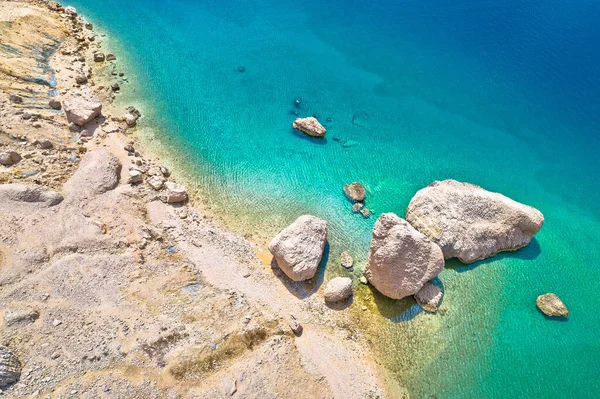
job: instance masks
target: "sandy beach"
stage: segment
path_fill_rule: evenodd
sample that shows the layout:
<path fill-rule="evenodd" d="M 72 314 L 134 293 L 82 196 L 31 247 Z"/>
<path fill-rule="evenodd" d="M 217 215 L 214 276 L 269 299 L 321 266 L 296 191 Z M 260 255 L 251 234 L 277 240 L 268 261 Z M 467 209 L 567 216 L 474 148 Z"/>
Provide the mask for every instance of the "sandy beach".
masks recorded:
<path fill-rule="evenodd" d="M 112 103 L 128 87 L 113 85 L 120 72 L 120 62 L 128 54 L 113 54 L 90 24 L 73 10 L 46 1 L 0 1 L 0 152 L 16 154 L 9 165 L 0 166 L 0 303 L 4 318 L 0 330 L 0 342 L 18 358 L 21 368 L 18 381 L 2 388 L 3 398 L 206 398 L 229 397 L 258 398 L 368 398 L 401 397 L 406 394 L 387 379 L 369 344 L 344 307 L 329 307 L 322 298 L 321 281 L 298 283 L 289 280 L 256 244 L 223 229 L 200 206 L 179 197 L 187 193 L 177 184 L 180 171 L 170 170 L 137 139 L 144 129 L 144 110 L 121 109 Z M 69 123 L 65 110 L 81 114 L 81 100 L 101 105 L 101 112 L 80 125 Z"/>

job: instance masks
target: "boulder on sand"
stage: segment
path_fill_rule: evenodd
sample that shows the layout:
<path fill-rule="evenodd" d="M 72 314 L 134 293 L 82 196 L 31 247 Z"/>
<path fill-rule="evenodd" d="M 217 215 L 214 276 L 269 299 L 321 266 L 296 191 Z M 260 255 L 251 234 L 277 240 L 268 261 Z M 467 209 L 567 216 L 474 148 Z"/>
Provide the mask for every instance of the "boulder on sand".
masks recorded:
<path fill-rule="evenodd" d="M 0 388 L 14 383 L 19 380 L 21 372 L 21 364 L 19 360 L 7 347 L 0 345 Z"/>
<path fill-rule="evenodd" d="M 455 257 L 467 264 L 490 257 L 502 251 L 509 251 L 518 249 L 528 245 L 531 239 L 540 229 L 544 222 L 544 217 L 537 209 L 517 202 L 501 194 L 487 191 L 478 186 L 453 180 L 437 181 L 417 192 L 408 206 L 406 213 L 406 220 L 441 247 L 446 259 Z"/>
<path fill-rule="evenodd" d="M 548 293 L 543 295 L 538 296 L 536 302 L 537 306 L 542 312 L 548 316 L 565 317 L 569 316 L 569 311 L 562 301 L 553 293 Z"/>
<path fill-rule="evenodd" d="M 426 282 L 421 289 L 414 296 L 417 302 L 422 308 L 428 312 L 435 313 L 438 309 L 442 299 L 443 295 L 441 288 L 435 285 L 430 282 Z"/>
<path fill-rule="evenodd" d="M 118 185 L 122 166 L 118 158 L 111 153 L 103 149 L 90 151 L 85 155 L 80 163 L 79 167 L 70 179 L 64 185 L 65 191 L 74 196 L 81 196 L 101 194 L 113 189 Z"/>
<path fill-rule="evenodd" d="M 40 186 L 35 185 L 21 184 L 13 183 L 15 184 L 6 184 L 0 185 L 0 203 L 9 205 L 12 202 L 29 203 L 44 207 L 49 207 L 59 204 L 63 199 L 62 195 L 53 191 L 46 190 Z"/>
<path fill-rule="evenodd" d="M 363 202 L 366 196 L 366 192 L 364 188 L 361 183 L 357 182 L 352 182 L 354 183 L 344 185 L 343 190 L 345 194 L 351 201 L 356 202 Z"/>
<path fill-rule="evenodd" d="M 424 235 L 416 230 L 406 221 L 392 213 L 385 213 L 380 216 L 374 227 L 365 273 L 368 280 L 379 292 L 388 297 L 395 299 L 400 299 L 420 291 L 424 284 L 439 274 L 444 269 L 444 259 L 441 249 Z"/>
<path fill-rule="evenodd" d="M 311 215 L 303 215 L 298 218 L 290 225 L 283 230 L 269 243 L 268 247 L 283 272 L 291 279 L 295 281 L 302 281 L 312 278 L 315 274 L 322 259 L 327 239 L 327 225 L 326 221 Z"/>
<path fill-rule="evenodd" d="M 13 151 L 10 151 L 6 152 L 0 152 L 0 164 L 6 166 L 10 166 L 15 164 L 19 162 L 22 158 L 19 154 Z"/>
<path fill-rule="evenodd" d="M 163 185 L 166 187 L 165 202 L 170 203 L 178 203 L 186 201 L 188 197 L 186 186 L 172 182 L 167 182 Z"/>
<path fill-rule="evenodd" d="M 329 281 L 324 291 L 324 295 L 326 302 L 333 303 L 344 301 L 352 296 L 352 280 L 347 277 L 336 277 Z"/>
<path fill-rule="evenodd" d="M 316 118 L 312 117 L 305 118 L 297 118 L 293 123 L 293 128 L 311 136 L 316 137 L 322 137 L 326 135 L 326 130 L 319 122 Z"/>
<path fill-rule="evenodd" d="M 85 99 L 82 97 L 73 97 L 63 102 L 63 108 L 66 114 L 68 122 L 71 122 L 78 126 L 82 126 L 99 116 L 102 110 L 102 103 L 96 99 Z"/>

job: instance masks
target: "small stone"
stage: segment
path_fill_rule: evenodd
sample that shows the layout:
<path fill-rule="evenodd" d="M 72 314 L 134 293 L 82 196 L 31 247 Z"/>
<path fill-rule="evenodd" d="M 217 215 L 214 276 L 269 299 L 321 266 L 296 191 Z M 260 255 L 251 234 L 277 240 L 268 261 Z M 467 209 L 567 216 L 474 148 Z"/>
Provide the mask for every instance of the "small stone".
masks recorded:
<path fill-rule="evenodd" d="M 106 61 L 115 61 L 117 59 L 115 55 L 111 53 L 108 53 L 106 56 Z"/>
<path fill-rule="evenodd" d="M 20 104 L 23 103 L 23 99 L 21 96 L 14 94 L 10 94 L 9 99 L 9 101 L 16 104 Z"/>
<path fill-rule="evenodd" d="M 56 319 L 52 322 L 52 324 L 55 328 L 56 327 L 62 324 L 62 322 L 60 320 Z"/>
<path fill-rule="evenodd" d="M 186 201 L 188 198 L 187 190 L 185 186 L 172 182 L 166 182 L 165 184 L 167 191 L 165 199 L 166 203 L 178 203 Z"/>
<path fill-rule="evenodd" d="M 77 75 L 75 78 L 76 83 L 79 84 L 84 84 L 88 82 L 88 80 L 87 76 L 83 75 Z"/>
<path fill-rule="evenodd" d="M 351 255 L 346 251 L 342 252 L 340 261 L 341 265 L 345 268 L 351 268 L 353 265 L 353 259 Z"/>
<path fill-rule="evenodd" d="M 130 170 L 129 173 L 128 183 L 131 184 L 137 184 L 142 182 L 143 180 L 143 175 L 140 171 L 136 170 Z"/>
<path fill-rule="evenodd" d="M 32 144 L 35 146 L 39 147 L 41 149 L 52 149 L 53 147 L 53 143 L 48 140 L 35 140 Z"/>
<path fill-rule="evenodd" d="M 73 17 L 77 16 L 77 12 L 75 8 L 71 6 L 67 6 L 69 7 L 65 7 L 64 11 L 66 15 Z"/>
<path fill-rule="evenodd" d="M 359 278 L 360 283 L 364 284 L 364 285 L 368 284 L 368 280 L 367 279 L 364 275 Z"/>
<path fill-rule="evenodd" d="M 301 324 L 297 321 L 294 315 L 291 315 L 288 321 L 288 325 L 292 331 L 296 336 L 298 336 L 302 334 L 303 328 Z"/>
<path fill-rule="evenodd" d="M 90 23 L 86 23 L 85 26 L 86 29 L 89 30 L 93 30 L 93 25 Z"/>
<path fill-rule="evenodd" d="M 158 191 L 162 189 L 166 180 L 164 177 L 160 176 L 151 176 L 147 181 L 147 182 L 154 190 Z"/>
<path fill-rule="evenodd" d="M 169 177 L 171 173 L 170 173 L 169 169 L 163 166 L 161 166 L 160 169 L 161 173 L 163 176 L 168 178 Z"/>
<path fill-rule="evenodd" d="M 336 277 L 330 280 L 325 289 L 324 295 L 326 301 L 332 303 L 344 301 L 352 296 L 352 280 L 347 277 Z"/>
<path fill-rule="evenodd" d="M 125 151 L 129 153 L 135 153 L 135 148 L 131 145 L 126 145 L 124 148 Z"/>
<path fill-rule="evenodd" d="M 563 317 L 568 317 L 569 313 L 568 309 L 560 299 L 553 293 L 549 293 L 542 295 L 538 296 L 536 302 L 537 306 L 542 312 L 548 316 Z"/>
<path fill-rule="evenodd" d="M 316 118 L 312 117 L 308 117 L 306 118 L 297 118 L 293 123 L 293 128 L 313 137 L 324 137 L 326 134 L 326 130 L 319 122 Z"/>
<path fill-rule="evenodd" d="M 128 127 L 132 127 L 136 125 L 137 121 L 137 118 L 133 115 L 129 113 L 128 113 L 124 115 L 124 119 Z"/>
<path fill-rule="evenodd" d="M 17 356 L 12 353 L 7 347 L 0 345 L 0 388 L 14 383 L 18 381 L 21 375 L 21 364 Z M 2 392 L 0 390 L 0 395 Z"/>
<path fill-rule="evenodd" d="M 21 325 L 30 324 L 36 321 L 39 317 L 39 312 L 35 310 L 27 309 L 29 310 L 9 310 L 5 312 L 4 317 L 4 321 L 7 326 Z"/>
<path fill-rule="evenodd" d="M 100 52 L 94 54 L 94 61 L 97 62 L 104 62 L 105 60 L 106 59 L 104 54 Z"/>
<path fill-rule="evenodd" d="M 7 152 L 1 152 L 0 155 L 0 164 L 6 166 L 10 166 L 15 164 L 21 161 L 22 157 L 17 153 L 13 151 L 9 151 Z"/>
<path fill-rule="evenodd" d="M 111 88 L 113 92 L 117 92 L 120 91 L 120 87 L 118 83 L 113 83 L 115 84 L 112 84 Z"/>
<path fill-rule="evenodd" d="M 56 110 L 60 110 L 62 107 L 62 105 L 60 101 L 56 99 L 53 98 L 49 100 L 49 105 L 52 109 Z"/>

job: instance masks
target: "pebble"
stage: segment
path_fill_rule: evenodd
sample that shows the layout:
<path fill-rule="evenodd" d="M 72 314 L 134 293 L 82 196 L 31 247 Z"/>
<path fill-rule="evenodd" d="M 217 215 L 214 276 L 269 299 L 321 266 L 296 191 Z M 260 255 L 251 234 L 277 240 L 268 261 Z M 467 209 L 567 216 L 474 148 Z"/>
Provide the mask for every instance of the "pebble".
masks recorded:
<path fill-rule="evenodd" d="M 56 327 L 62 324 L 62 322 L 60 320 L 56 319 L 52 322 L 52 324 L 55 328 Z"/>

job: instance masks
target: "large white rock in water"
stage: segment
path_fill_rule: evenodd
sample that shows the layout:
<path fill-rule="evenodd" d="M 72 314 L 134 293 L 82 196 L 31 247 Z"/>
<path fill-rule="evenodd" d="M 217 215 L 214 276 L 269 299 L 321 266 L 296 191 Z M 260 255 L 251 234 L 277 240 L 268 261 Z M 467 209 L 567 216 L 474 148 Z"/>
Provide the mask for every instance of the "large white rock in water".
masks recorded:
<path fill-rule="evenodd" d="M 344 301 L 352 296 L 352 280 L 347 277 L 336 277 L 329 281 L 326 287 L 324 292 L 324 296 L 326 301 L 332 303 Z"/>
<path fill-rule="evenodd" d="M 365 273 L 368 280 L 377 290 L 386 296 L 395 299 L 400 299 L 420 291 L 424 284 L 439 274 L 444 269 L 444 259 L 441 249 L 424 235 L 416 230 L 405 220 L 392 213 L 385 213 L 380 216 L 374 227 Z"/>
<path fill-rule="evenodd" d="M 414 296 L 418 304 L 425 310 L 429 312 L 433 313 L 437 312 L 441 302 L 443 295 L 441 288 L 435 285 L 428 281 Z"/>
<path fill-rule="evenodd" d="M 549 316 L 562 317 L 568 317 L 569 313 L 568 309 L 555 293 L 548 293 L 543 295 L 538 296 L 536 303 L 539 309 L 545 314 Z"/>
<path fill-rule="evenodd" d="M 293 123 L 293 128 L 311 136 L 316 137 L 322 137 L 326 135 L 326 130 L 315 117 L 308 117 L 306 118 L 297 118 Z"/>
<path fill-rule="evenodd" d="M 406 210 L 406 220 L 441 247 L 446 259 L 455 257 L 467 264 L 490 257 L 502 251 L 512 251 L 526 246 L 543 225 L 544 217 L 537 209 L 517 202 L 501 194 L 487 191 L 478 186 L 453 180 L 435 182 L 415 194 Z"/>
<path fill-rule="evenodd" d="M 66 114 L 68 121 L 74 123 L 75 125 L 82 126 L 99 116 L 102 110 L 102 103 L 98 100 L 94 98 L 90 99 L 85 99 L 82 97 L 73 97 L 63 102 L 63 108 Z"/>
<path fill-rule="evenodd" d="M 89 151 L 83 158 L 77 170 L 69 180 L 65 183 L 64 188 L 71 196 L 82 197 L 88 195 L 95 195 L 104 193 L 115 188 L 118 184 L 122 165 L 116 156 L 104 149 Z"/>
<path fill-rule="evenodd" d="M 315 274 L 322 259 L 327 239 L 327 225 L 326 221 L 311 215 L 303 215 L 298 218 L 289 226 L 283 230 L 269 243 L 268 247 L 283 272 L 291 279 L 295 281 L 302 281 L 312 278 Z"/>

